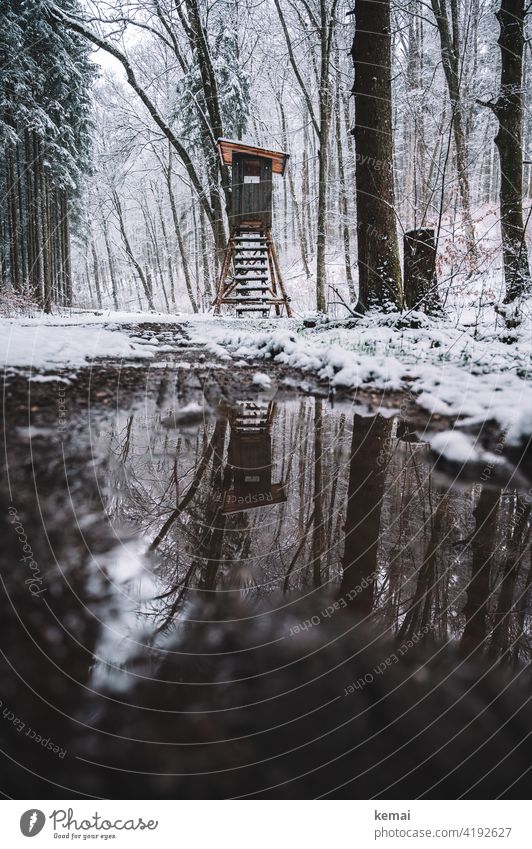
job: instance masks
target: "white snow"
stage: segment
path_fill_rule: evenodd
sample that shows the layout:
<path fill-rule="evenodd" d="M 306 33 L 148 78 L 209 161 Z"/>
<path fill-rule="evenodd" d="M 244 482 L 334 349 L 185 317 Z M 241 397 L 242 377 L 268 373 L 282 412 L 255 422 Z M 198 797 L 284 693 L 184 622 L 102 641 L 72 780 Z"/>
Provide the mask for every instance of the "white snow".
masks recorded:
<path fill-rule="evenodd" d="M 508 432 L 508 440 L 515 443 L 532 432 L 532 382 L 529 375 L 532 369 L 531 344 L 532 321 L 524 322 L 510 345 L 506 340 L 507 331 L 494 327 L 492 312 L 483 324 L 467 327 L 449 319 L 433 321 L 419 315 L 419 328 L 401 328 L 400 315 L 368 319 L 351 328 L 320 326 L 309 330 L 294 320 L 257 322 L 253 330 L 248 322 L 225 319 L 208 325 L 209 344 L 223 347 L 237 360 L 244 358 L 281 363 L 329 381 L 332 388 L 355 389 L 365 387 L 381 392 L 407 390 L 415 396 L 418 404 L 432 414 L 460 419 L 462 424 L 479 425 L 490 418 Z M 197 320 L 188 329 L 196 340 L 208 329 Z"/>
<path fill-rule="evenodd" d="M 174 428 L 200 422 L 207 418 L 211 415 L 211 410 L 209 406 L 190 401 L 187 405 L 169 413 L 161 419 L 161 424 L 167 428 Z"/>
<path fill-rule="evenodd" d="M 492 466 L 503 463 L 503 458 L 492 453 L 484 451 L 480 445 L 471 437 L 460 431 L 455 429 L 442 432 L 431 437 L 430 442 L 431 449 L 437 454 L 454 463 L 463 465 L 473 462 L 480 462 Z"/>
<path fill-rule="evenodd" d="M 265 388 L 271 388 L 271 377 L 263 372 L 258 372 L 253 375 L 252 382 L 255 385 Z"/>
<path fill-rule="evenodd" d="M 407 318 L 418 326 L 405 326 L 401 315 L 369 317 L 353 327 L 322 325 L 306 329 L 299 319 L 235 319 L 202 315 L 188 316 L 118 313 L 43 316 L 38 319 L 0 319 L 0 354 L 6 367 L 28 367 L 50 373 L 61 367 L 76 368 L 90 364 L 96 357 L 133 359 L 141 364 L 168 349 L 167 338 L 164 345 L 141 334 L 143 323 L 182 325 L 204 368 L 223 369 L 231 365 L 279 363 L 327 381 L 334 388 L 354 390 L 365 386 L 375 392 L 409 391 L 430 414 L 460 419 L 460 424 L 476 426 L 489 419 L 507 432 L 508 442 L 515 444 L 532 433 L 532 316 L 527 316 L 509 343 L 508 331 L 497 325 L 493 308 L 461 309 L 449 308 L 447 318 L 433 321 L 423 315 L 411 314 Z M 269 375 L 261 371 L 252 378 L 256 385 L 268 386 Z M 123 325 L 130 325 L 129 336 Z M 213 355 L 206 362 L 205 353 Z"/>
<path fill-rule="evenodd" d="M 4 367 L 29 366 L 47 371 L 59 367 L 78 367 L 88 365 L 97 358 L 152 359 L 157 348 L 152 344 L 133 342 L 125 331 L 108 329 L 96 323 L 85 324 L 83 320 L 76 322 L 56 320 L 58 324 L 30 322 L 21 323 L 14 320 L 0 319 L 0 362 Z"/>

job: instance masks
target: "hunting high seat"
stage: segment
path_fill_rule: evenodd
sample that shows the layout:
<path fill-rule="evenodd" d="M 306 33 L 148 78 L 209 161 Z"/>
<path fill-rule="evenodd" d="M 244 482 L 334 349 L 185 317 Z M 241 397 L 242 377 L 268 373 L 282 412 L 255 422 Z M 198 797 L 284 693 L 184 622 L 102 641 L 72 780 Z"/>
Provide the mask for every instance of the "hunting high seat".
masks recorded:
<path fill-rule="evenodd" d="M 214 314 L 220 314 L 222 306 L 228 306 L 238 317 L 250 313 L 266 317 L 272 314 L 291 316 L 289 301 L 282 278 L 271 231 L 272 215 L 272 173 L 284 174 L 288 154 L 259 148 L 226 139 L 218 139 L 218 145 L 223 164 L 232 166 L 232 205 L 230 223 L 231 230 L 214 303 Z"/>

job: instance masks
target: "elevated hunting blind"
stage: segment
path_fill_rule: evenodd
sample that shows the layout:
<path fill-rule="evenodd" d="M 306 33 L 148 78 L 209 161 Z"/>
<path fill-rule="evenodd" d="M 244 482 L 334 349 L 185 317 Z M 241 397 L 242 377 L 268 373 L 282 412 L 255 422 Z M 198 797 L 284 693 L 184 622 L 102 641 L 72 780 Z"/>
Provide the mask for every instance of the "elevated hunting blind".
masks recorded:
<path fill-rule="evenodd" d="M 230 412 L 230 437 L 228 451 L 228 465 L 224 476 L 225 482 L 221 514 L 240 512 L 287 501 L 283 481 L 276 483 L 272 481 L 273 464 L 271 427 L 275 413 L 275 404 L 271 401 L 243 400 L 237 402 Z"/>
<path fill-rule="evenodd" d="M 230 213 L 230 235 L 219 280 L 216 298 L 214 302 L 215 314 L 219 314 L 223 305 L 235 310 L 237 317 L 247 313 L 258 313 L 267 318 L 273 308 L 275 315 L 280 316 L 284 309 L 289 317 L 291 312 L 271 232 L 272 216 L 272 174 L 284 175 L 288 154 L 256 147 L 225 139 L 218 139 L 218 146 L 222 162 L 232 168 L 232 207 Z"/>

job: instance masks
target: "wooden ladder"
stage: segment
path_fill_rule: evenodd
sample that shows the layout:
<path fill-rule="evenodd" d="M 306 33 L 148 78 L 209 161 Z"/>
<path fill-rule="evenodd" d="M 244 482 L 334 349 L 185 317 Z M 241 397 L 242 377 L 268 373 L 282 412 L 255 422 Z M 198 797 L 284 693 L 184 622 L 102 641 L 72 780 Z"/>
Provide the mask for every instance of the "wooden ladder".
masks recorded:
<path fill-rule="evenodd" d="M 231 233 L 225 254 L 214 305 L 214 314 L 220 314 L 222 305 L 233 308 L 238 318 L 248 313 L 258 314 L 262 317 L 269 317 L 273 308 L 275 316 L 281 316 L 284 309 L 289 318 L 292 314 L 289 302 L 280 271 L 278 259 L 270 230 L 264 229 L 239 227 Z"/>

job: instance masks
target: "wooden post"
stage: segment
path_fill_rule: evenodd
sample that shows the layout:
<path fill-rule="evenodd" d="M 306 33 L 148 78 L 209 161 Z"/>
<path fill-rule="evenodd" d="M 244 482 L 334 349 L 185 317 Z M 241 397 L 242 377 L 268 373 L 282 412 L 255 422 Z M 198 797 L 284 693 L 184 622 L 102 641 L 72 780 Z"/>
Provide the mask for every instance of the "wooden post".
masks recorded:
<path fill-rule="evenodd" d="M 224 286 L 227 275 L 228 275 L 234 249 L 234 238 L 232 233 L 225 253 L 224 260 L 220 274 L 216 297 L 214 303 L 214 314 L 219 316 L 220 312 L 221 301 L 224 291 Z"/>
<path fill-rule="evenodd" d="M 275 269 L 276 270 L 277 282 L 281 291 L 282 296 L 285 302 L 287 317 L 292 317 L 292 312 L 289 303 L 289 299 L 287 295 L 280 269 L 280 267 L 273 239 L 270 230 L 268 230 L 267 237 L 267 242 L 272 258 Z"/>
<path fill-rule="evenodd" d="M 405 303 L 406 309 L 418 309 L 430 314 L 441 312 L 442 308 L 437 286 L 435 233 L 433 229 L 425 228 L 407 231 L 404 236 L 404 283 Z"/>

